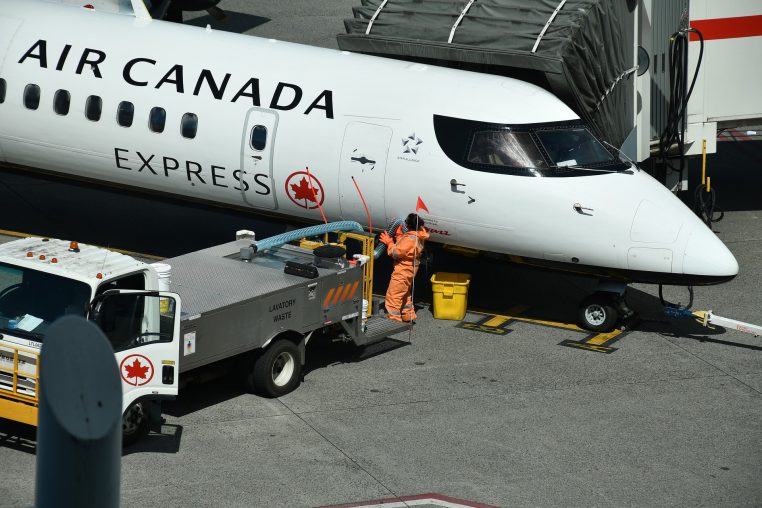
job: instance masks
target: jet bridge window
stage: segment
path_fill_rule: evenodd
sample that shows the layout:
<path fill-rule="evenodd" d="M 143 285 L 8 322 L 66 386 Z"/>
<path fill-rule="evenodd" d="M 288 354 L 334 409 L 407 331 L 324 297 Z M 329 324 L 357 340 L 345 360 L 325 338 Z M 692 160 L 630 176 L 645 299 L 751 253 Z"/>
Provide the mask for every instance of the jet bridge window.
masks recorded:
<path fill-rule="evenodd" d="M 479 131 L 474 134 L 467 160 L 472 163 L 513 168 L 547 168 L 546 162 L 531 137 L 530 133 L 514 132 L 507 130 L 499 131 Z"/>
<path fill-rule="evenodd" d="M 129 127 L 132 125 L 134 117 L 134 107 L 133 103 L 127 101 L 123 101 L 118 105 L 117 112 L 117 121 L 119 125 L 125 127 Z"/>
<path fill-rule="evenodd" d="M 55 92 L 54 98 L 54 110 L 56 114 L 64 116 L 69 113 L 71 96 L 67 90 L 60 89 Z"/>
<path fill-rule="evenodd" d="M 157 133 L 161 133 L 164 131 L 166 119 L 166 110 L 160 107 L 155 107 L 151 109 L 149 117 L 149 126 L 150 130 Z"/>
<path fill-rule="evenodd" d="M 25 87 L 24 94 L 24 104 L 27 109 L 34 110 L 38 109 L 40 101 L 40 87 L 35 84 L 29 84 Z"/>
<path fill-rule="evenodd" d="M 96 122 L 100 120 L 102 112 L 102 100 L 100 96 L 92 95 L 87 98 L 85 109 L 85 114 L 86 118 L 92 121 Z"/>
<path fill-rule="evenodd" d="M 198 124 L 198 118 L 196 114 L 190 113 L 185 113 L 182 118 L 181 123 L 181 133 L 184 138 L 192 139 L 196 137 L 197 130 Z"/>
<path fill-rule="evenodd" d="M 0 78 L 0 104 L 4 103 L 6 94 L 6 86 L 7 88 L 6 80 L 2 78 Z"/>
<path fill-rule="evenodd" d="M 266 146 L 267 140 L 267 128 L 261 125 L 257 125 L 253 127 L 251 134 L 250 142 L 253 149 L 259 151 L 263 150 Z"/>

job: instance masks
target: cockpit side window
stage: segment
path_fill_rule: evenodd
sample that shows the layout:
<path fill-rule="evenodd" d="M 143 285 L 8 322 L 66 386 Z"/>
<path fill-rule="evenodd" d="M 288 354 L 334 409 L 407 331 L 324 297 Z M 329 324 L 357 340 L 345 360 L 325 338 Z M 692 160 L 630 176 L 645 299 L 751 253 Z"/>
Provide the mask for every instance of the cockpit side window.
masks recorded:
<path fill-rule="evenodd" d="M 560 167 L 596 164 L 614 162 L 613 156 L 595 138 L 586 128 L 580 127 L 576 128 L 556 129 L 537 129 L 536 134 L 553 164 Z"/>
<path fill-rule="evenodd" d="M 508 130 L 500 131 L 480 131 L 475 133 L 467 158 L 467 162 L 514 168 L 547 168 L 547 164 L 528 131 L 515 133 Z"/>

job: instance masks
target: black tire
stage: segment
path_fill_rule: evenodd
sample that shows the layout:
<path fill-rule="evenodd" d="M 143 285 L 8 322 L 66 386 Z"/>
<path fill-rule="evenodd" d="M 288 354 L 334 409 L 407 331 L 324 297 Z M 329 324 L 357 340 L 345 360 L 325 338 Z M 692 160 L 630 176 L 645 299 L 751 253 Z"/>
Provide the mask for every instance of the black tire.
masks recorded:
<path fill-rule="evenodd" d="M 298 347 L 291 340 L 284 339 L 272 344 L 256 359 L 252 371 L 247 375 L 246 385 L 249 390 L 261 396 L 273 398 L 282 396 L 292 391 L 299 385 L 301 378 L 301 360 Z"/>
<path fill-rule="evenodd" d="M 586 298 L 581 303 L 578 310 L 578 322 L 581 327 L 592 332 L 603 333 L 613 331 L 618 319 L 618 314 L 615 303 L 612 298 L 604 294 L 597 293 Z"/>
<path fill-rule="evenodd" d="M 127 408 L 123 416 L 123 432 L 122 436 L 123 448 L 134 444 L 147 434 L 149 429 L 149 415 L 146 405 L 141 402 L 135 402 Z"/>

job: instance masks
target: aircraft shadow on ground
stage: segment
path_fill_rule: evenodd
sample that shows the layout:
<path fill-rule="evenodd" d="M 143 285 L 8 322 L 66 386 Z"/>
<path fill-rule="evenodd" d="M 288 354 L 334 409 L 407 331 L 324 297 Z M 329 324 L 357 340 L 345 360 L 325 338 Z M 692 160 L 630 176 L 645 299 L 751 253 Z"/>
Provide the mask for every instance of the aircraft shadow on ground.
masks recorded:
<path fill-rule="evenodd" d="M 183 430 L 181 425 L 168 424 L 164 423 L 161 427 L 160 431 L 156 432 L 152 431 L 147 435 L 142 437 L 137 443 L 123 448 L 122 453 L 122 457 L 135 453 L 169 453 L 174 454 L 179 452 Z"/>
<path fill-rule="evenodd" d="M 0 419 L 0 447 L 8 448 L 30 454 L 36 454 L 36 427 L 12 421 Z"/>
<path fill-rule="evenodd" d="M 463 262 L 468 258 L 450 253 L 438 247 L 432 247 L 433 259 L 437 272 L 468 272 L 471 277 L 468 298 L 468 309 L 486 313 L 505 314 L 517 306 L 526 307 L 520 317 L 560 323 L 577 324 L 578 303 L 596 290 L 597 281 L 592 278 L 550 271 L 525 265 L 516 264 L 480 256 L 472 258 L 468 264 Z M 726 330 L 721 327 L 705 328 L 691 318 L 675 318 L 667 316 L 658 297 L 630 286 L 627 291 L 627 305 L 637 313 L 639 318 L 633 325 L 633 329 L 661 334 L 666 337 L 681 337 L 751 349 L 759 348 L 741 343 L 713 338 L 725 334 Z M 423 266 L 416 280 L 416 292 L 422 297 L 416 298 L 416 302 L 432 302 L 432 289 L 430 280 L 434 269 Z M 381 261 L 376 272 L 375 292 L 383 294 L 383 286 L 388 282 L 391 269 L 391 264 Z M 682 288 L 678 291 L 665 289 L 665 298 L 684 303 L 688 298 L 687 291 Z M 668 291 L 680 293 L 671 296 Z"/>
<path fill-rule="evenodd" d="M 242 34 L 252 29 L 271 21 L 270 18 L 243 13 L 225 10 L 227 17 L 223 20 L 219 21 L 208 14 L 200 17 L 190 18 L 188 14 L 185 15 L 186 19 L 183 24 L 203 27 L 209 25 L 215 30 L 225 31 Z"/>

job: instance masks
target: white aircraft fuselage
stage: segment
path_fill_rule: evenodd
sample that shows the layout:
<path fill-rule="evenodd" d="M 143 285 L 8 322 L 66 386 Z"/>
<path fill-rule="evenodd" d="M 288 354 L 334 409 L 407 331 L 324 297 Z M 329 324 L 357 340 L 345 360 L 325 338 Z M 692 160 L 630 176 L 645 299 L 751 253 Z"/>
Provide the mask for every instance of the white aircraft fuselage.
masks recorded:
<path fill-rule="evenodd" d="M 574 112 L 548 91 L 514 79 L 361 55 L 68 6 L 25 0 L 2 0 L 0 14 L 0 164 L 248 208 L 253 212 L 317 222 L 322 220 L 318 202 L 328 220 L 354 220 L 370 226 L 358 186 L 377 230 L 414 210 L 420 199 L 426 209 L 420 211 L 434 241 L 527 258 L 549 266 L 640 282 L 690 284 L 720 283 L 736 275 L 739 267 L 730 251 L 688 208 L 649 175 L 603 152 Z M 481 142 L 499 143 L 494 154 L 480 157 Z M 568 139 L 579 145 L 561 149 Z"/>

